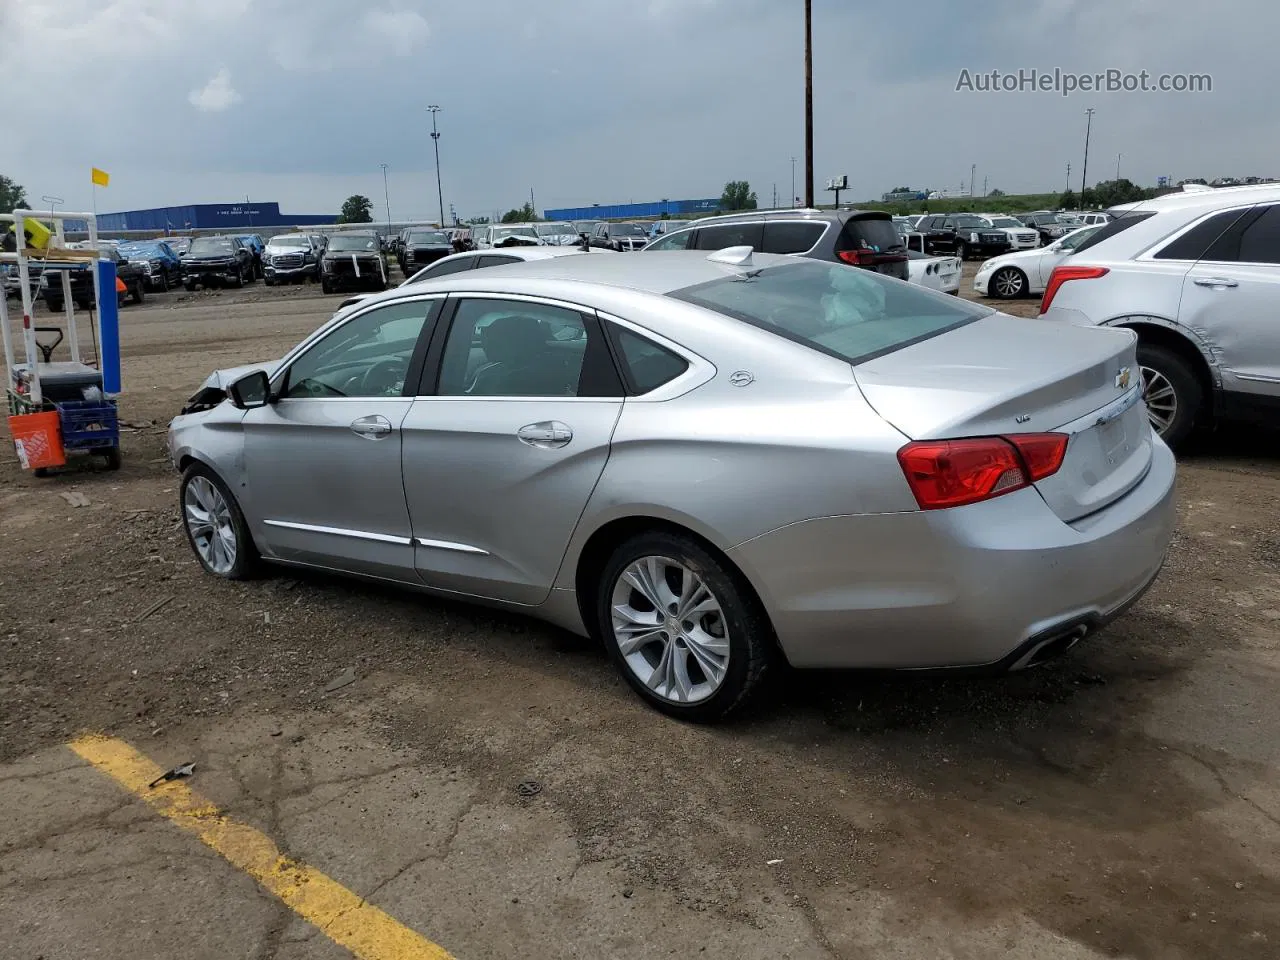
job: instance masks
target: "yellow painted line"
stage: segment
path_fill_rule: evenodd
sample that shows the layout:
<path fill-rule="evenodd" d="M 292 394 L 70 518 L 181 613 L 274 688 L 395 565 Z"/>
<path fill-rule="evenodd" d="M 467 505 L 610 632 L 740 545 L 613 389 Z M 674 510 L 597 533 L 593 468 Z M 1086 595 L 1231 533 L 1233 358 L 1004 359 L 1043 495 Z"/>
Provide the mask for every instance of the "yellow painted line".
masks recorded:
<path fill-rule="evenodd" d="M 364 960 L 455 960 L 445 949 L 430 941 L 311 866 L 286 857 L 270 838 L 248 825 L 234 821 L 180 781 L 165 782 L 150 790 L 148 785 L 165 771 L 122 740 L 97 735 L 84 737 L 69 744 L 70 749 L 175 824 L 194 835 L 236 867 L 251 875 L 260 885 L 334 941 Z"/>

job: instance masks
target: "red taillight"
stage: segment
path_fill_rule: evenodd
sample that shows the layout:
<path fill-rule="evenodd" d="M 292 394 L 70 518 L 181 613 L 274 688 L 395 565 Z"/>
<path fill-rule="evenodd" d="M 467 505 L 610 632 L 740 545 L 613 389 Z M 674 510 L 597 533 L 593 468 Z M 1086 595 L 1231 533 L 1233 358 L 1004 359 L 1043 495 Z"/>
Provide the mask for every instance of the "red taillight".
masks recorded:
<path fill-rule="evenodd" d="M 872 259 L 874 255 L 873 251 L 861 249 L 856 249 L 852 250 L 842 250 L 837 252 L 837 256 L 846 263 L 856 265 L 866 265 L 872 263 Z"/>
<path fill-rule="evenodd" d="M 989 499 L 1020 489 L 1057 471 L 1066 455 L 1067 435 L 1051 433 L 911 442 L 898 451 L 898 458 L 910 487 L 921 509 L 939 509 L 964 505 Z"/>
<path fill-rule="evenodd" d="M 1070 280 L 1093 279 L 1101 277 L 1109 272 L 1109 268 L 1092 266 L 1057 266 L 1052 272 L 1043 295 L 1039 310 L 1041 314 L 1046 313 L 1053 300 L 1062 284 Z"/>

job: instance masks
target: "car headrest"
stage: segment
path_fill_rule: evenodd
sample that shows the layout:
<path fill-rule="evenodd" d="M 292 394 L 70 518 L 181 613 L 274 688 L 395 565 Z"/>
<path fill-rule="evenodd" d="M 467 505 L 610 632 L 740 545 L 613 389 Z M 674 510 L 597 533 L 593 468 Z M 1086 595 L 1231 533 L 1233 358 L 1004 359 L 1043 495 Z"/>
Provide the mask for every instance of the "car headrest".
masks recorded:
<path fill-rule="evenodd" d="M 499 317 L 482 330 L 481 341 L 486 358 L 492 362 L 513 363 L 541 350 L 546 344 L 546 333 L 537 318 L 523 316 Z"/>

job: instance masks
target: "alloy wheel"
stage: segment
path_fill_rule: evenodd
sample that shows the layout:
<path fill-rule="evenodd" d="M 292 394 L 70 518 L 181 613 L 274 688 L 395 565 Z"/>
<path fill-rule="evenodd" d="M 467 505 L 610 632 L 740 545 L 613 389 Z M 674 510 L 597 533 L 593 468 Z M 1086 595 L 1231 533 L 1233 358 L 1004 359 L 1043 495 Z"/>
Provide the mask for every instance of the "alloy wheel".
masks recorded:
<path fill-rule="evenodd" d="M 1160 371 L 1143 365 L 1140 369 L 1143 387 L 1143 397 L 1146 402 L 1149 420 L 1157 433 L 1163 436 L 1177 417 L 1179 404 L 1177 394 L 1171 381 Z"/>
<path fill-rule="evenodd" d="M 197 475 L 190 479 L 183 496 L 184 519 L 197 552 L 207 567 L 216 574 L 225 575 L 233 569 L 237 560 L 238 545 L 229 504 L 217 486 L 206 477 Z"/>
<path fill-rule="evenodd" d="M 718 599 L 704 581 L 685 565 L 668 557 L 646 556 L 631 562 L 617 578 L 611 596 L 612 636 L 629 670 L 658 697 L 673 703 L 694 704 L 711 698 L 724 682 L 729 662 L 730 646 L 725 616 Z"/>
<path fill-rule="evenodd" d="M 997 272 L 992 282 L 999 297 L 1009 299 L 1018 296 L 1023 290 L 1023 279 L 1021 274 L 1013 268 L 1006 268 Z"/>

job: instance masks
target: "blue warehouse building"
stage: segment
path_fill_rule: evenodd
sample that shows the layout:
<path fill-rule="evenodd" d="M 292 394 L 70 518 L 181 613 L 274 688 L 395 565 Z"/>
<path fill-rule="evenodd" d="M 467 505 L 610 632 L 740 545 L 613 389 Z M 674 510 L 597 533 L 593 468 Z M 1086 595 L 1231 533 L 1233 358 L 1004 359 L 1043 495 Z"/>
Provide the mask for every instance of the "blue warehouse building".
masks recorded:
<path fill-rule="evenodd" d="M 337 214 L 287 214 L 281 212 L 278 203 L 256 203 L 198 204 L 156 208 L 101 214 L 98 218 L 98 229 L 102 231 L 172 231 L 238 229 L 281 228 L 335 223 Z"/>
<path fill-rule="evenodd" d="M 700 214 L 714 213 L 719 210 L 720 198 L 694 200 L 663 200 L 654 202 L 605 205 L 596 205 L 574 208 L 548 209 L 543 211 L 543 219 L 553 221 L 637 219 L 658 219 L 665 213 L 671 218 Z"/>

